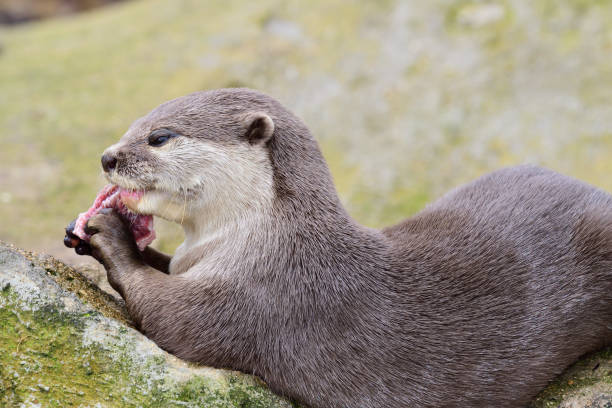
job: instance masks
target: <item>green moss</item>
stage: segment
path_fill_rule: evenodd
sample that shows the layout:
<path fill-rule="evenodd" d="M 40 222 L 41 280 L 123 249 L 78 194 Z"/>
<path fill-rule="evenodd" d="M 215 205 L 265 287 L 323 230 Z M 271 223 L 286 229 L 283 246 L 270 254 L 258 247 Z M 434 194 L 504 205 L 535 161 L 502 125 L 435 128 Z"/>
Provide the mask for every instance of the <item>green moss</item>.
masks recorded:
<path fill-rule="evenodd" d="M 55 311 L 50 305 L 33 312 L 19 309 L 11 293 L 3 292 L 2 299 L 6 302 L 0 310 L 0 320 L 2 324 L 0 335 L 0 348 L 4 351 L 0 356 L 1 378 L 0 405 L 13 406 L 27 401 L 51 407 L 73 406 L 80 404 L 94 404 L 103 396 L 106 402 L 120 404 L 120 395 L 109 396 L 118 384 L 129 379 L 129 369 L 110 360 L 101 348 L 95 346 L 83 347 L 80 342 L 83 329 L 83 320 L 81 315 Z"/>
<path fill-rule="evenodd" d="M 274 406 L 278 403 L 278 399 L 261 387 L 249 384 L 241 378 L 229 376 L 227 386 L 228 390 L 211 387 L 210 382 L 205 379 L 199 378 L 192 379 L 184 383 L 178 388 L 169 391 L 169 395 L 168 400 L 190 402 L 196 406 L 200 406 L 216 408 L 234 407 L 247 408 L 265 408 Z"/>
<path fill-rule="evenodd" d="M 25 403 L 40 404 L 47 407 L 92 406 L 99 402 L 109 407 L 145 407 L 204 406 L 214 408 L 245 407 L 260 408 L 278 406 L 280 399 L 248 377 L 230 376 L 226 379 L 214 380 L 197 376 L 178 383 L 165 375 L 165 360 L 163 356 L 148 357 L 145 362 L 136 360 L 136 353 L 128 346 L 117 345 L 103 346 L 95 341 L 85 346 L 82 340 L 86 322 L 93 321 L 93 316 L 80 313 L 69 313 L 48 305 L 34 311 L 23 310 L 15 293 L 6 287 L 0 294 L 0 349 L 4 351 L 0 355 L 0 406 L 13 407 Z"/>

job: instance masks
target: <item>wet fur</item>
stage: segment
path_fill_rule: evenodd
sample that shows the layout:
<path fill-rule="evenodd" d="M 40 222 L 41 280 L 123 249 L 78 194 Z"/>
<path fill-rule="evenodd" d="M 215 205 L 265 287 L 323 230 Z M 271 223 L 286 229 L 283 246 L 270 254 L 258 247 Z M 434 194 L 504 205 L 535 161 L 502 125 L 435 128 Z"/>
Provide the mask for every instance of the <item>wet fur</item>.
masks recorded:
<path fill-rule="evenodd" d="M 261 376 L 273 390 L 313 407 L 523 407 L 552 379 L 581 355 L 612 343 L 612 196 L 578 181 L 541 168 L 525 166 L 499 170 L 451 192 L 410 219 L 381 231 L 366 228 L 353 221 L 339 202 L 327 166 L 310 132 L 297 118 L 271 98 L 251 90 L 237 89 L 198 93 L 166 103 L 135 123 L 120 143 L 125 168 L 117 177 L 142 188 L 164 183 L 164 166 L 174 166 L 146 146 L 146 134 L 156 127 L 171 126 L 196 142 L 249 153 L 265 151 L 266 160 L 255 184 L 262 203 L 239 199 L 199 208 L 194 202 L 186 217 L 218 217 L 224 221 L 211 233 L 191 231 L 192 242 L 171 260 L 150 250 L 140 256 L 116 214 L 102 214 L 91 219 L 93 253 L 105 264 L 111 284 L 124 296 L 129 312 L 142 331 L 163 348 L 180 357 L 216 367 L 228 367 Z M 274 123 L 273 134 L 259 145 L 250 139 L 243 119 L 251 112 L 264 112 Z M 181 175 L 208 171 L 200 159 L 183 160 L 173 182 L 189 191 Z M 268 173 L 272 182 L 266 190 Z"/>

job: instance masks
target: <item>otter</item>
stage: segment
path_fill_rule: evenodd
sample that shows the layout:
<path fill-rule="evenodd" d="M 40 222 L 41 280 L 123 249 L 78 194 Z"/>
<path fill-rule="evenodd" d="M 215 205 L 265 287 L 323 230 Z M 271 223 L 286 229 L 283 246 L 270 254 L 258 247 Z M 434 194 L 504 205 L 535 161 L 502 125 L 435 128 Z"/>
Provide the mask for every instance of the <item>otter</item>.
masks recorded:
<path fill-rule="evenodd" d="M 165 103 L 134 123 L 118 143 L 105 150 L 101 161 L 108 181 L 125 189 L 140 192 L 124 202 L 133 212 L 161 217 L 182 224 L 186 238 L 172 257 L 148 248 L 140 252 L 128 227 L 115 211 L 104 211 L 88 221 L 89 253 L 105 265 L 110 284 L 120 293 L 136 326 L 162 348 L 183 359 L 207 365 L 234 369 L 260 376 L 273 391 L 311 407 L 523 407 L 557 375 L 584 353 L 612 344 L 612 196 L 583 182 L 528 164 L 496 171 L 454 190 L 401 223 L 379 230 L 363 227 L 350 217 L 340 201 L 325 161 L 313 136 L 302 122 L 273 98 L 249 89 L 224 89 L 194 93 Z"/>

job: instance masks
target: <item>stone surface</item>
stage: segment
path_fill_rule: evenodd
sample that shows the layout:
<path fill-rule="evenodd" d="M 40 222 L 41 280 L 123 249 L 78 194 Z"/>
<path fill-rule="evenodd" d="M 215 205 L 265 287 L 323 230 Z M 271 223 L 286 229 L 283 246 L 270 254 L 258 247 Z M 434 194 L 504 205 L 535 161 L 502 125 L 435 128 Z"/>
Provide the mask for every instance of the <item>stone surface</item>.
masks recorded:
<path fill-rule="evenodd" d="M 240 407 L 265 408 L 269 407 L 288 408 L 295 405 L 271 393 L 259 379 L 236 372 L 192 365 L 178 359 L 161 350 L 152 342 L 132 328 L 121 303 L 111 296 L 102 292 L 78 272 L 48 257 L 40 257 L 0 243 L 0 359 L 0 407 L 59 407 L 72 406 L 111 407 L 209 407 L 213 408 Z"/>
<path fill-rule="evenodd" d="M 585 357 L 571 367 L 544 390 L 534 401 L 530 407 L 535 408 L 612 408 L 612 348 L 609 348 Z"/>

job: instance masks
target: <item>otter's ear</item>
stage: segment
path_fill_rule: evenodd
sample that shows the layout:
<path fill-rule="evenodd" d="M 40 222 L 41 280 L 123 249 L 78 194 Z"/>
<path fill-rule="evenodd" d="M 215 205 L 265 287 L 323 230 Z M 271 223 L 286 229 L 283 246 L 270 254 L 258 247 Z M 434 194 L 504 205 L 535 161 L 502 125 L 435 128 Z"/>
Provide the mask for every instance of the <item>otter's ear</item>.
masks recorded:
<path fill-rule="evenodd" d="M 243 123 L 245 131 L 244 136 L 250 144 L 261 144 L 265 143 L 273 136 L 274 130 L 274 123 L 268 115 L 262 112 L 251 112 L 243 116 Z"/>

